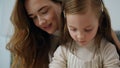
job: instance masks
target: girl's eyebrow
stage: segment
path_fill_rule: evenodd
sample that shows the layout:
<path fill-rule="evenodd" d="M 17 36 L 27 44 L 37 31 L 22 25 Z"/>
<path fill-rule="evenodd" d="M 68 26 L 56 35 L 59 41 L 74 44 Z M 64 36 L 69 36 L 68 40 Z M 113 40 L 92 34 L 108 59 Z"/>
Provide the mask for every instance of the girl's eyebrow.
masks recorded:
<path fill-rule="evenodd" d="M 91 28 L 93 26 L 89 25 L 84 28 Z"/>

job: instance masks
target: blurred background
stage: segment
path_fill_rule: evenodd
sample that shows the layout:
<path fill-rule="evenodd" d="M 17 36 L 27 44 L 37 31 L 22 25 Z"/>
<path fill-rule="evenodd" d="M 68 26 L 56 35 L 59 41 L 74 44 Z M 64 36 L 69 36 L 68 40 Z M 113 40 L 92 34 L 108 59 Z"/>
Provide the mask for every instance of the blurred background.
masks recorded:
<path fill-rule="evenodd" d="M 11 60 L 9 51 L 6 49 L 6 44 L 9 40 L 12 35 L 14 30 L 13 31 L 13 27 L 10 20 L 10 16 L 15 2 L 15 0 L 0 0 L 0 68 L 10 68 L 10 62 Z M 104 0 L 104 2 L 109 12 L 111 18 L 112 26 L 113 30 L 120 30 L 120 6 L 119 8 L 120 4 L 120 0 Z"/>

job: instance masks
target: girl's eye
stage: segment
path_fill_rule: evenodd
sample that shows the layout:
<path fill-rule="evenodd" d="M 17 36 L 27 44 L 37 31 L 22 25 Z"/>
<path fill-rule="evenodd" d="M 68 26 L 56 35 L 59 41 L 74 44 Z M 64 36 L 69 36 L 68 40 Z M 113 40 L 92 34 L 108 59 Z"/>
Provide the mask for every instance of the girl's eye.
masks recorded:
<path fill-rule="evenodd" d="M 91 29 L 85 29 L 85 32 L 91 32 L 93 30 Z"/>

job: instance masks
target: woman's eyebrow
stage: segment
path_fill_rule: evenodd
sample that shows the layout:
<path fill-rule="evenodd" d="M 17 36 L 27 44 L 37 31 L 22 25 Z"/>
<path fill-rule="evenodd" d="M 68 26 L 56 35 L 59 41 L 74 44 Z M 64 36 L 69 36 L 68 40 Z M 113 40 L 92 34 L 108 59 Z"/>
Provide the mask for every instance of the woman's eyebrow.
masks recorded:
<path fill-rule="evenodd" d="M 39 12 L 43 9 L 47 7 L 48 6 L 45 6 L 41 8 L 36 11 Z M 33 16 L 33 14 L 28 14 L 29 17 Z"/>
<path fill-rule="evenodd" d="M 41 8 L 36 11 L 38 12 L 47 7 L 48 6 L 45 6 Z"/>

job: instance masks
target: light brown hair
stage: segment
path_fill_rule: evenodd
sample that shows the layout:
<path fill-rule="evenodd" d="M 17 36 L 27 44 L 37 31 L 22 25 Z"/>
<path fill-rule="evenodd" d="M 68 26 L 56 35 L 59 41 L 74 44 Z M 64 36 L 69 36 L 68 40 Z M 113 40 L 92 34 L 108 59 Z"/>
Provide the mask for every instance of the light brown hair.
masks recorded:
<path fill-rule="evenodd" d="M 13 35 L 7 45 L 6 48 L 11 51 L 13 57 L 12 68 L 48 68 L 49 60 L 48 54 L 50 49 L 50 40 L 51 35 L 50 35 L 44 31 L 37 27 L 35 25 L 32 20 L 31 20 L 27 14 L 24 4 L 25 0 L 16 0 L 16 1 L 13 11 L 11 15 L 11 20 L 14 27 L 14 31 Z M 52 2 L 57 3 L 62 3 L 62 0 L 51 0 Z"/>

